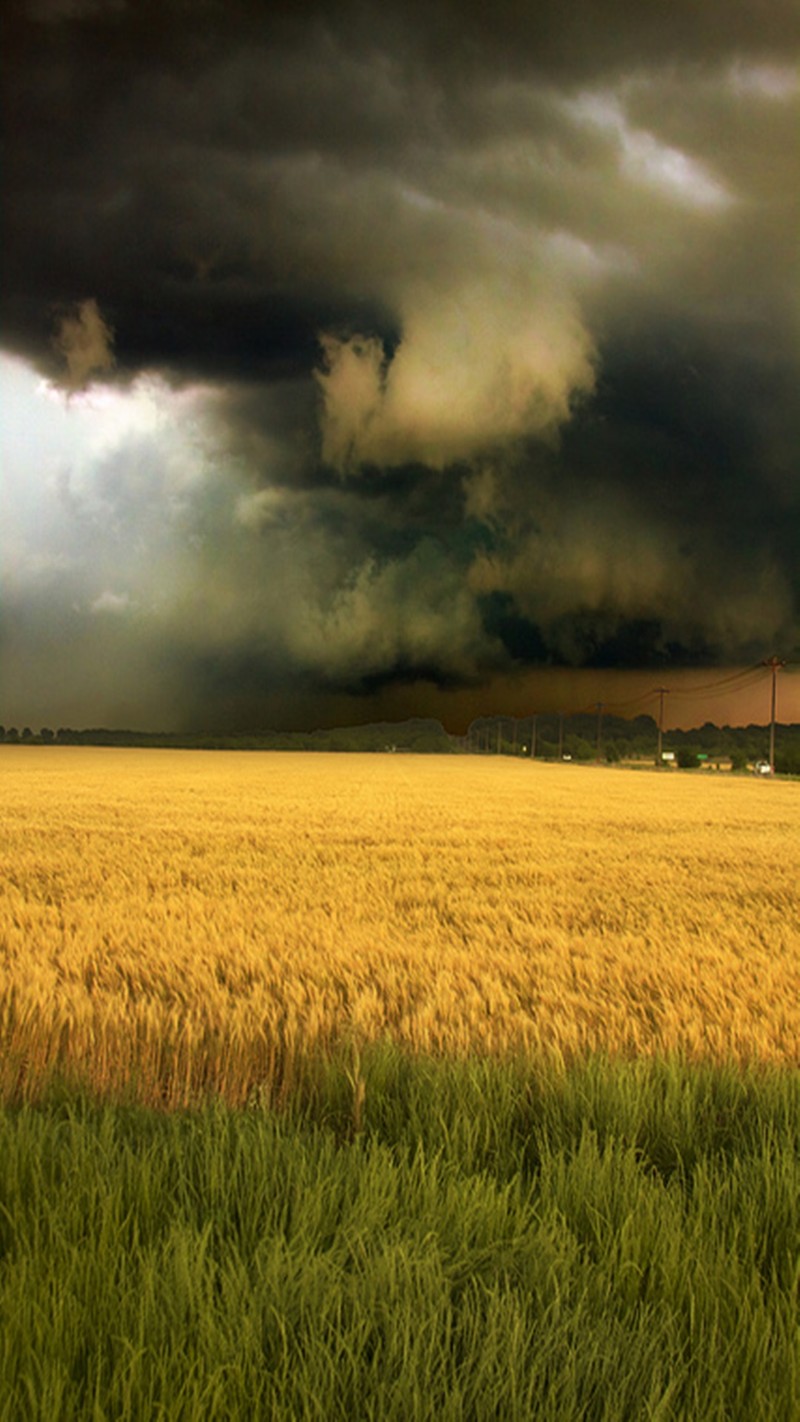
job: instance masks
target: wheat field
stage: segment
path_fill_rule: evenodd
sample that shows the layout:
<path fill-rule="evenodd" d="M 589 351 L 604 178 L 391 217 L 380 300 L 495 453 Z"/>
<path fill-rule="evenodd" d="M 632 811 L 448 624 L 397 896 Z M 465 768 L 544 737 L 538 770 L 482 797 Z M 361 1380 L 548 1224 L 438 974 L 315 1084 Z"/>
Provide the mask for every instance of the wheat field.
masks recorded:
<path fill-rule="evenodd" d="M 0 750 L 0 1100 L 34 1100 L 54 1076 L 112 1098 L 126 1093 L 144 1104 L 182 1106 L 212 1094 L 239 1105 L 261 1090 L 279 1099 L 311 1057 L 387 1039 L 416 1054 L 533 1054 L 567 1062 L 592 1052 L 795 1065 L 800 1061 L 799 787 L 747 778 L 540 764 L 505 758 L 243 753 L 11 746 Z"/>

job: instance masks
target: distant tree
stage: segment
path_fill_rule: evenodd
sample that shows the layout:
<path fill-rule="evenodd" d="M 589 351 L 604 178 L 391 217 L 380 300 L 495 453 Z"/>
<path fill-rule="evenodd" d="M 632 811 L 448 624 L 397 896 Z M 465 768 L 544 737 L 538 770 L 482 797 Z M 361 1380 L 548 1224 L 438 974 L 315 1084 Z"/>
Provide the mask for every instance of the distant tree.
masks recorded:
<path fill-rule="evenodd" d="M 680 768 L 685 769 L 690 769 L 697 768 L 699 764 L 698 757 L 698 753 L 695 747 L 685 745 L 678 748 L 676 754 L 677 762 Z"/>
<path fill-rule="evenodd" d="M 776 752 L 775 765 L 776 772 L 781 774 L 800 775 L 800 745 L 786 750 L 780 750 Z"/>
<path fill-rule="evenodd" d="M 28 741 L 32 739 L 33 735 L 32 731 L 30 727 L 26 726 L 22 732 L 22 740 Z"/>
<path fill-rule="evenodd" d="M 747 769 L 748 761 L 747 751 L 738 747 L 734 747 L 730 752 L 731 771 L 739 772 Z"/>
<path fill-rule="evenodd" d="M 53 742 L 55 738 L 53 730 L 46 727 L 40 728 L 39 737 L 40 741 L 45 742 Z"/>
<path fill-rule="evenodd" d="M 564 752 L 576 760 L 589 761 L 595 758 L 596 746 L 583 737 L 576 735 L 570 735 L 565 738 L 564 747 Z"/>
<path fill-rule="evenodd" d="M 6 733 L 4 726 L 0 725 L 0 742 L 5 740 Z"/>
<path fill-rule="evenodd" d="M 13 741 L 15 742 L 19 740 L 19 733 L 17 727 L 10 727 L 5 734 L 6 741 Z"/>

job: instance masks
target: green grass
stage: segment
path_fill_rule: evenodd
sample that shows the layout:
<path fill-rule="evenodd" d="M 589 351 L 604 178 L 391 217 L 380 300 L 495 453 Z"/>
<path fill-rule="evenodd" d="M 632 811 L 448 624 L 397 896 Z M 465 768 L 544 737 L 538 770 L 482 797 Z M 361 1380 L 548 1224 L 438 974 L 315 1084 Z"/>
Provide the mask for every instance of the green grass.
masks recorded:
<path fill-rule="evenodd" d="M 416 1062 L 383 1048 L 358 1065 L 341 1061 L 309 1069 L 282 1112 L 258 1101 L 239 1114 L 215 1105 L 171 1116 L 54 1093 L 45 1105 L 0 1113 L 0 1417 L 3 1421 L 142 1418 L 472 1419 L 730 1419 L 795 1421 L 800 1415 L 798 1284 L 800 1277 L 800 1081 L 796 1073 L 760 1073 L 669 1063 L 585 1062 L 556 1075 L 512 1064 Z"/>

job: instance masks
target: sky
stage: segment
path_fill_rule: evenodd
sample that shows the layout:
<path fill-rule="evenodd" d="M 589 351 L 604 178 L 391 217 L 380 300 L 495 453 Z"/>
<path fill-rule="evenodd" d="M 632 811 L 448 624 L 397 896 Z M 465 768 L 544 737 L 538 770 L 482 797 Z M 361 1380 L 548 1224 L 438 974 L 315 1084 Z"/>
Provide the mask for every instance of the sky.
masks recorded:
<path fill-rule="evenodd" d="M 800 219 L 800 9 L 795 0 L 681 0 L 660 7 L 627 0 L 521 3 L 250 4 L 235 0 L 5 0 L 2 19 L 3 259 L 0 275 L 0 720 L 5 724 L 252 730 L 435 716 L 460 734 L 473 715 L 580 709 L 599 700 L 627 715 L 655 709 L 654 687 L 667 686 L 665 725 L 768 720 L 771 673 L 745 670 L 780 655 L 778 718 L 800 721 Z"/>

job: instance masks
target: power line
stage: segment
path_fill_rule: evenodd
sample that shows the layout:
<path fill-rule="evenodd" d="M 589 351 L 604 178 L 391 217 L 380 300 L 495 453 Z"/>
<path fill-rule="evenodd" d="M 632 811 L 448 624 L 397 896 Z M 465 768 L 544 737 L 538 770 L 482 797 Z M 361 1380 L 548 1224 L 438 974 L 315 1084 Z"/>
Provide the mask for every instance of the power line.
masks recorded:
<path fill-rule="evenodd" d="M 763 682 L 768 670 L 772 673 L 771 719 L 770 728 L 770 765 L 774 772 L 774 747 L 776 716 L 776 683 L 778 670 L 797 664 L 792 661 L 774 656 L 706 682 L 687 685 L 655 686 L 635 696 L 617 701 L 591 702 L 574 709 L 563 709 L 556 713 L 559 725 L 558 744 L 559 761 L 563 757 L 564 735 L 564 723 L 568 717 L 597 714 L 596 752 L 598 761 L 601 756 L 603 715 L 658 700 L 658 741 L 657 764 L 661 764 L 664 723 L 664 700 L 667 695 L 685 698 L 700 695 L 706 701 L 748 690 Z M 477 730 L 477 750 L 491 750 L 491 732 L 487 725 L 483 731 Z M 538 712 L 531 715 L 531 757 L 535 759 L 536 751 Z M 496 749 L 500 753 L 502 729 L 502 718 L 498 718 Z M 474 721 L 468 732 L 468 743 L 473 739 Z M 517 727 L 514 719 L 513 725 L 515 749 Z"/>
<path fill-rule="evenodd" d="M 746 679 L 738 682 L 732 686 L 721 686 L 716 690 L 709 690 L 702 693 L 703 702 L 731 696 L 735 694 L 749 690 L 757 685 L 762 684 L 765 678 L 763 669 L 758 673 L 752 674 Z M 672 695 L 680 695 L 676 688 L 672 688 Z"/>
<path fill-rule="evenodd" d="M 709 682 L 693 685 L 687 687 L 679 686 L 672 688 L 675 695 L 692 695 L 698 692 L 730 686 L 752 676 L 756 673 L 763 675 L 763 661 L 729 675 Z"/>

